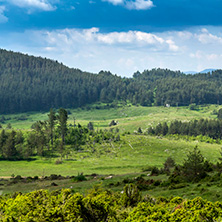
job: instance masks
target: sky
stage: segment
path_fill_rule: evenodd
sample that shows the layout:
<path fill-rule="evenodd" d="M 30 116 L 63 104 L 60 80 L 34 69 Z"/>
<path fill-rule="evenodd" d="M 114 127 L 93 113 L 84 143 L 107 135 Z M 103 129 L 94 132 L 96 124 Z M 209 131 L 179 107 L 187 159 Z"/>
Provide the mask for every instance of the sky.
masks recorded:
<path fill-rule="evenodd" d="M 93 0 L 0 0 L 0 48 L 56 60 L 68 66 L 90 72 L 97 73 L 102 70 L 110 71 L 114 74 L 129 77 L 135 72 L 155 68 L 167 68 L 172 70 L 191 71 L 201 71 L 208 68 L 222 69 L 222 0 L 216 0 Z"/>

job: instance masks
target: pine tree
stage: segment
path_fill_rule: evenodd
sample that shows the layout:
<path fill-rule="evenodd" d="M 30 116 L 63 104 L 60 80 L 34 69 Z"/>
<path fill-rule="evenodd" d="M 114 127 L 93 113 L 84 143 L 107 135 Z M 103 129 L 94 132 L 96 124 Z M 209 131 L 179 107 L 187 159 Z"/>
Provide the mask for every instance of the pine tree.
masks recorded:
<path fill-rule="evenodd" d="M 201 153 L 199 149 L 195 146 L 193 151 L 189 152 L 188 156 L 187 154 L 187 158 L 185 161 L 183 165 L 183 170 L 185 178 L 189 181 L 198 181 L 206 176 L 206 174 L 204 164 L 204 158 Z"/>
<path fill-rule="evenodd" d="M 59 127 L 58 127 L 60 131 L 61 135 L 61 137 L 64 144 L 65 141 L 65 137 L 67 130 L 67 126 L 68 114 L 66 110 L 62 108 L 60 108 L 58 114 L 57 118 L 59 122 Z"/>
<path fill-rule="evenodd" d="M 15 145 L 15 138 L 16 132 L 14 131 L 12 131 L 9 135 L 3 147 L 3 157 L 6 159 L 15 159 L 17 155 L 17 153 Z"/>
<path fill-rule="evenodd" d="M 48 120 L 50 131 L 50 135 L 51 145 L 53 145 L 53 138 L 54 130 L 56 117 L 55 112 L 51 107 L 50 112 L 48 115 L 49 119 Z"/>

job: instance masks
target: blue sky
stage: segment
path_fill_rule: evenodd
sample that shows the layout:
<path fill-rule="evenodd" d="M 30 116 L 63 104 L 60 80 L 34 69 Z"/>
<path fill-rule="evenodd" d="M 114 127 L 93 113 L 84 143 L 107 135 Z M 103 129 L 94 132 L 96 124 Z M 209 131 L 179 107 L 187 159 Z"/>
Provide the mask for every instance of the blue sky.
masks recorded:
<path fill-rule="evenodd" d="M 192 70 L 200 71 L 206 68 L 222 68 L 222 18 L 221 14 L 222 8 L 222 0 L 216 0 L 122 0 L 0 0 L 0 48 L 27 53 L 31 55 L 46 57 L 59 61 L 68 66 L 96 73 L 102 70 L 109 70 L 113 73 L 124 76 L 131 76 L 137 70 L 141 71 L 158 67 L 186 71 Z"/>

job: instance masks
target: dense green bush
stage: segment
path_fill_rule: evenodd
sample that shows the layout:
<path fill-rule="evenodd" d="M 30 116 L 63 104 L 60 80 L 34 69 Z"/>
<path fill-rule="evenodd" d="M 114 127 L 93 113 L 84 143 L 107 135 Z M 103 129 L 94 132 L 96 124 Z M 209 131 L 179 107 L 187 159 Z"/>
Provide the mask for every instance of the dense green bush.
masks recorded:
<path fill-rule="evenodd" d="M 35 222 L 44 221 L 54 222 L 55 221 L 61 221 L 94 222 L 123 221 L 127 222 L 134 221 L 167 221 L 171 222 L 178 221 L 198 221 L 196 222 L 209 221 L 213 222 L 219 220 L 222 216 L 222 203 L 220 202 L 213 203 L 198 197 L 192 200 L 186 200 L 179 197 L 170 198 L 160 197 L 155 200 L 151 196 L 147 196 L 141 199 L 137 189 L 134 185 L 129 185 L 124 188 L 125 193 L 121 194 L 103 190 L 99 187 L 95 187 L 91 190 L 85 196 L 78 193 L 72 193 L 71 189 L 66 189 L 50 193 L 45 190 L 36 191 L 26 194 L 17 193 L 13 195 L 0 196 L 0 221 L 22 221 L 26 222 L 31 221 Z M 126 192 L 131 192 L 131 195 L 126 195 Z"/>

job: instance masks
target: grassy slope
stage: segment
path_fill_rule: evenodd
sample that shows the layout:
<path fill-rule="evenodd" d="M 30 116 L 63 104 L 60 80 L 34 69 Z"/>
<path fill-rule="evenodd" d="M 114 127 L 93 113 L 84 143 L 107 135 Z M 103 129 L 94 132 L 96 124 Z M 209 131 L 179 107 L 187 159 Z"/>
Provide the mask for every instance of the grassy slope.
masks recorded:
<path fill-rule="evenodd" d="M 177 108 L 173 107 L 168 108 L 162 107 L 156 107 L 126 106 L 117 108 L 103 109 L 100 110 L 96 109 L 87 110 L 77 109 L 70 109 L 71 113 L 69 116 L 69 123 L 73 124 L 75 118 L 77 123 L 85 125 L 90 121 L 92 121 L 95 127 L 103 128 L 108 126 L 108 125 L 113 119 L 118 121 L 119 123 L 118 127 L 123 131 L 130 131 L 132 132 L 140 127 L 144 130 L 151 125 L 155 125 L 160 122 L 165 121 L 171 121 L 176 119 L 181 120 L 185 120 L 204 118 L 213 118 L 217 117 L 211 113 L 215 110 L 220 110 L 221 106 L 210 105 L 201 107 L 198 111 L 194 111 L 190 110 L 186 107 L 181 107 Z M 8 123 L 12 124 L 13 128 L 20 129 L 30 129 L 30 126 L 35 122 L 39 120 L 45 120 L 48 118 L 47 113 L 23 113 L 25 114 L 3 115 L 7 118 L 11 118 L 11 120 L 5 122 L 5 124 L 2 124 L 4 128 Z M 23 121 L 19 121 L 14 119 L 25 115 L 28 119 Z"/>
<path fill-rule="evenodd" d="M 121 181 L 125 177 L 134 177 L 137 173 L 141 174 L 143 168 L 150 166 L 156 166 L 161 167 L 168 156 L 172 156 L 178 163 L 182 163 L 188 152 L 197 144 L 204 156 L 212 162 L 216 162 L 219 154 L 220 145 L 203 143 L 196 141 L 189 142 L 184 140 L 176 140 L 140 135 L 130 135 L 121 136 L 121 141 L 118 143 L 97 145 L 96 152 L 92 154 L 86 146 L 86 152 L 82 153 L 73 152 L 69 157 L 70 160 L 66 160 L 59 165 L 54 164 L 57 158 L 51 159 L 38 158 L 36 161 L 0 161 L 0 176 L 7 177 L 12 175 L 33 176 L 37 175 L 42 176 L 53 174 L 70 175 L 76 175 L 81 172 L 88 174 L 96 173 L 102 175 L 112 174 L 121 175 L 110 181 L 104 181 L 102 182 L 105 187 L 111 182 Z M 102 110 L 71 110 L 72 114 L 70 115 L 69 122 L 73 124 L 73 118 L 75 117 L 77 123 L 86 125 L 89 121 L 93 122 L 95 127 L 106 128 L 112 119 L 118 120 L 119 123 L 118 128 L 122 131 L 128 131 L 132 132 L 140 127 L 144 130 L 150 125 L 154 125 L 162 121 L 170 121 L 174 119 L 187 120 L 204 117 L 215 118 L 216 116 L 212 114 L 213 110 L 218 110 L 220 106 L 211 106 L 201 107 L 199 111 L 191 111 L 185 107 L 175 108 L 153 107 L 132 107 Z M 17 184 L 5 187 L 0 187 L 4 192 L 25 191 L 29 191 L 42 188 L 51 189 L 55 189 L 72 186 L 77 191 L 83 192 L 87 189 L 91 188 L 93 184 L 101 183 L 101 180 L 94 179 L 89 182 L 84 182 L 75 184 L 70 181 L 55 181 L 60 186 L 56 187 L 50 186 L 51 181 L 38 182 L 27 184 Z M 184 197 L 191 197 L 200 195 L 202 187 L 197 189 L 196 185 L 191 185 L 182 190 L 172 190 L 170 191 L 158 188 L 147 193 L 157 196 L 161 195 L 165 196 L 174 195 L 180 195 L 180 192 L 184 192 Z M 47 113 L 33 113 L 28 115 L 28 120 L 24 121 L 15 121 L 13 118 L 22 114 L 4 116 L 9 117 L 12 119 L 5 124 L 10 122 L 14 128 L 29 129 L 32 123 L 38 120 L 43 120 L 47 119 Z M 206 188 L 207 198 L 216 199 L 215 195 L 211 195 L 212 192 L 217 193 L 219 188 L 216 186 Z M 123 185 L 111 188 L 115 190 L 121 190 Z"/>
<path fill-rule="evenodd" d="M 119 174 L 133 172 L 140 172 L 142 168 L 148 165 L 157 166 L 161 166 L 168 156 L 173 156 L 178 163 L 181 163 L 186 155 L 198 142 L 187 142 L 183 140 L 170 140 L 165 138 L 159 139 L 155 137 L 132 135 L 126 135 L 119 144 L 105 144 L 97 147 L 97 152 L 93 156 L 90 152 L 82 153 L 74 153 L 68 158 L 75 159 L 74 161 L 66 161 L 61 165 L 55 165 L 56 159 L 38 159 L 35 161 L 20 161 L 16 162 L 4 161 L 0 161 L 0 176 L 9 176 L 13 174 L 25 176 L 36 175 L 40 176 L 53 174 L 74 175 L 81 171 L 87 174 L 95 173 L 104 174 Z M 132 106 L 130 107 L 121 107 L 117 109 L 91 110 L 71 110 L 72 113 L 69 117 L 69 123 L 73 123 L 74 116 L 77 123 L 85 125 L 91 120 L 94 124 L 95 128 L 106 128 L 112 119 L 118 120 L 118 127 L 122 132 L 127 131 L 133 132 L 140 126 L 144 131 L 149 125 L 154 125 L 162 121 L 172 121 L 173 119 L 188 120 L 195 118 L 200 118 L 204 117 L 215 118 L 215 115 L 212 115 L 213 110 L 217 110 L 221 107 L 213 106 L 200 107 L 200 111 L 192 111 L 185 107 L 176 108 L 152 107 L 138 107 Z M 47 119 L 47 113 L 32 113 L 25 114 L 29 119 L 25 121 L 15 121 L 14 118 L 23 115 L 21 114 L 4 116 L 12 119 L 6 123 L 10 122 L 14 128 L 26 129 L 30 128 L 31 124 L 38 120 L 43 120 Z M 204 155 L 212 161 L 216 161 L 220 145 L 212 144 L 199 143 L 199 146 Z"/>
<path fill-rule="evenodd" d="M 158 139 L 154 137 L 138 135 L 128 135 L 121 138 L 126 142 L 121 142 L 118 144 L 104 144 L 101 146 L 97 146 L 97 151 L 92 155 L 90 151 L 82 153 L 73 152 L 69 157 L 72 160 L 64 160 L 63 164 L 56 165 L 55 163 L 56 159 L 38 159 L 34 161 L 0 161 L 0 176 L 22 175 L 23 176 L 33 176 L 37 175 L 40 176 L 54 174 L 60 174 L 65 176 L 70 175 L 76 175 L 81 172 L 85 174 L 90 174 L 94 173 L 101 174 L 118 174 L 142 172 L 142 169 L 148 166 L 155 166 L 162 167 L 164 162 L 168 156 L 172 156 L 176 161 L 178 163 L 182 163 L 187 154 L 197 143 L 201 151 L 205 157 L 212 162 L 216 162 L 219 154 L 220 145 L 214 144 L 199 143 L 195 141 L 191 142 L 187 142 L 183 140 L 170 140 L 165 138 L 161 139 Z"/>

